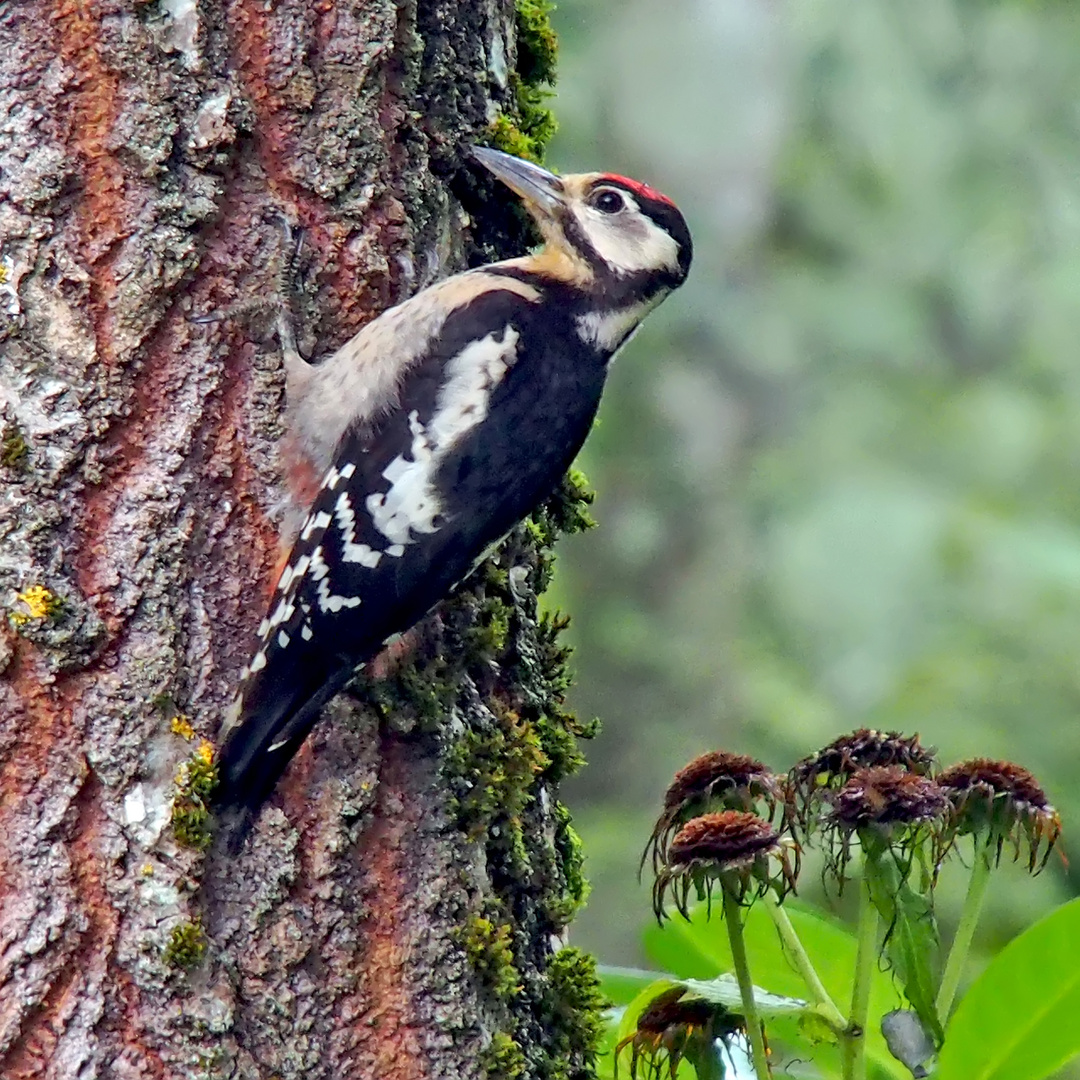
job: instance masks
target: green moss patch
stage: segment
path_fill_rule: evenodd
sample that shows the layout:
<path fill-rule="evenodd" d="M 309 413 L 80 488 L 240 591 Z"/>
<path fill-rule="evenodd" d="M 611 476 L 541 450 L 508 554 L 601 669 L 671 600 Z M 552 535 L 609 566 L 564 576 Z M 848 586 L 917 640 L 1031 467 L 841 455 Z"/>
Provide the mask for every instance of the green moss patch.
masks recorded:
<path fill-rule="evenodd" d="M 190 970 L 200 964 L 206 954 L 207 942 L 201 924 L 196 920 L 179 924 L 172 929 L 163 952 L 163 959 L 167 966 L 184 970 Z"/>

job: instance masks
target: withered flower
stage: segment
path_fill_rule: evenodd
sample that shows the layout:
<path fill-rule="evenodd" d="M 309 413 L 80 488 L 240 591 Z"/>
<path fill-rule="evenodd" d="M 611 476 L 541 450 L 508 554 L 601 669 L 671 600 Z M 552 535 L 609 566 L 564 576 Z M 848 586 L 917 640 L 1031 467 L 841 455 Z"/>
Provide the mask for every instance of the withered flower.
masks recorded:
<path fill-rule="evenodd" d="M 883 732 L 862 728 L 837 739 L 815 754 L 801 760 L 790 771 L 788 778 L 788 794 L 787 818 L 789 823 L 805 832 L 812 830 L 821 812 L 829 808 L 825 795 L 841 788 L 861 769 L 894 766 L 920 776 L 929 775 L 935 762 L 935 750 L 921 746 L 918 735 L 906 736 L 896 732 Z"/>
<path fill-rule="evenodd" d="M 639 1015 L 635 1031 L 617 1044 L 614 1054 L 615 1074 L 617 1078 L 620 1056 L 625 1048 L 630 1047 L 630 1080 L 637 1080 L 639 1066 L 644 1080 L 659 1080 L 665 1069 L 673 1080 L 683 1058 L 695 1067 L 715 1053 L 715 1041 L 720 1040 L 726 1044 L 730 1037 L 747 1030 L 744 1018 L 719 1004 L 696 998 L 685 999 L 686 989 L 679 985 L 659 993 Z"/>
<path fill-rule="evenodd" d="M 783 840 L 768 822 L 751 813 L 729 810 L 698 816 L 682 827 L 670 843 L 665 863 L 658 869 L 653 888 L 654 912 L 661 923 L 665 917 L 664 904 L 669 888 L 677 910 L 687 919 L 691 889 L 700 900 L 705 897 L 711 906 L 714 882 L 741 903 L 772 888 L 781 896 L 794 889 L 798 868 L 798 850 L 788 841 Z"/>
<path fill-rule="evenodd" d="M 978 758 L 950 766 L 937 779 L 952 807 L 951 828 L 944 839 L 938 859 L 939 864 L 957 838 L 963 835 L 985 835 L 994 852 L 994 864 L 999 863 L 1003 846 L 1007 840 L 1014 845 L 1014 858 L 1019 858 L 1022 850 L 1027 849 L 1029 873 L 1037 873 L 1043 868 L 1061 833 L 1060 817 L 1033 775 L 1027 770 L 1011 762 Z"/>
<path fill-rule="evenodd" d="M 857 835 L 863 848 L 888 846 L 903 856 L 902 862 L 907 862 L 909 854 L 941 820 L 948 811 L 949 804 L 945 794 L 935 781 L 896 765 L 860 769 L 853 773 L 841 789 L 830 796 L 831 809 L 825 822 L 830 833 L 839 843 L 830 861 L 830 867 L 842 885 L 850 857 L 850 839 Z"/>
<path fill-rule="evenodd" d="M 732 810 L 752 812 L 759 802 L 768 809 L 770 821 L 782 799 L 781 783 L 762 763 L 749 756 L 720 751 L 714 751 L 698 756 L 676 774 L 665 795 L 663 810 L 655 825 L 641 860 L 642 868 L 651 850 L 654 873 L 667 861 L 669 845 L 674 834 L 688 821 L 709 811 Z"/>

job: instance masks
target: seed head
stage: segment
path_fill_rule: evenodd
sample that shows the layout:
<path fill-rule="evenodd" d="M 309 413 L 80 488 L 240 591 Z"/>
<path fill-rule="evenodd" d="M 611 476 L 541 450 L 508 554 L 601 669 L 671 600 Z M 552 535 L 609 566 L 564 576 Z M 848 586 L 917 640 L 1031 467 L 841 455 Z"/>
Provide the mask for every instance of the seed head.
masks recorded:
<path fill-rule="evenodd" d="M 680 827 L 693 818 L 709 811 L 730 810 L 753 811 L 758 802 L 768 809 L 770 821 L 782 797 L 779 781 L 763 764 L 751 757 L 715 750 L 699 756 L 678 772 L 666 792 L 663 810 L 655 825 L 641 861 L 642 868 L 651 851 L 654 873 L 667 861 L 668 849 L 672 837 Z"/>
<path fill-rule="evenodd" d="M 827 868 L 843 889 L 854 837 L 866 853 L 880 853 L 888 848 L 906 875 L 913 853 L 929 838 L 937 835 L 948 809 L 948 801 L 939 786 L 932 780 L 894 765 L 858 769 L 838 791 L 829 795 L 831 808 L 825 818 L 824 836 L 831 848 L 827 857 Z"/>
<path fill-rule="evenodd" d="M 833 798 L 832 822 L 842 827 L 853 830 L 915 825 L 933 820 L 944 814 L 948 804 L 945 794 L 933 780 L 907 771 L 899 766 L 878 766 L 857 770 Z"/>
<path fill-rule="evenodd" d="M 798 762 L 789 773 L 786 818 L 791 827 L 806 833 L 812 832 L 822 813 L 830 811 L 831 801 L 825 796 L 843 787 L 861 769 L 893 766 L 920 776 L 930 775 L 935 759 L 933 750 L 922 747 L 918 735 L 904 736 L 896 732 L 884 732 L 863 728 L 838 738 L 817 753 Z"/>
<path fill-rule="evenodd" d="M 951 805 L 951 827 L 945 838 L 937 861 L 938 865 L 960 835 L 985 836 L 994 853 L 994 862 L 999 863 L 1004 842 L 1009 841 L 1014 845 L 1014 859 L 1027 847 L 1029 872 L 1036 873 L 1043 868 L 1061 833 L 1060 817 L 1033 775 L 1027 770 L 1011 762 L 977 758 L 947 768 L 937 779 Z"/>
<path fill-rule="evenodd" d="M 663 922 L 666 894 L 670 888 L 676 908 L 684 917 L 689 918 L 688 906 L 691 890 L 700 898 L 706 898 L 711 906 L 712 890 L 715 883 L 742 903 L 773 887 L 781 895 L 794 888 L 798 865 L 797 849 L 778 835 L 769 822 L 748 812 L 729 810 L 696 817 L 679 830 L 671 842 L 666 861 L 657 872 L 653 890 L 654 911 L 659 921 Z"/>
<path fill-rule="evenodd" d="M 664 991 L 651 1001 L 638 1017 L 636 1030 L 617 1044 L 614 1055 L 617 1077 L 619 1059 L 624 1049 L 630 1047 L 630 1077 L 637 1080 L 639 1066 L 644 1080 L 659 1080 L 666 1070 L 673 1079 L 684 1057 L 693 1066 L 699 1061 L 710 1060 L 716 1040 L 725 1041 L 746 1029 L 745 1018 L 728 1010 L 722 1005 L 695 998 L 685 999 L 686 989 L 679 985 Z"/>

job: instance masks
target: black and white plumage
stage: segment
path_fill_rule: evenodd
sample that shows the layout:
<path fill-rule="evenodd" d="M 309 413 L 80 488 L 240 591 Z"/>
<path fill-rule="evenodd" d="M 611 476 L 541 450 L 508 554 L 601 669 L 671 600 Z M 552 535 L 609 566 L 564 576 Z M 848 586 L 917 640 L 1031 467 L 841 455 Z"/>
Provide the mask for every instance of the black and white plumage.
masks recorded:
<path fill-rule="evenodd" d="M 549 495 L 580 449 L 595 417 L 610 359 L 648 312 L 685 279 L 691 259 L 691 238 L 680 213 L 666 197 L 639 183 L 605 173 L 557 177 L 539 167 L 494 150 L 475 150 L 476 159 L 522 198 L 546 241 L 539 253 L 466 272 L 430 287 L 371 322 L 326 362 L 311 367 L 285 344 L 290 433 L 323 481 L 278 583 L 271 609 L 259 629 L 258 646 L 245 671 L 221 753 L 219 804 L 245 814 L 257 810 L 312 727 L 323 704 L 394 635 L 412 626 L 470 572 L 480 555 Z"/>

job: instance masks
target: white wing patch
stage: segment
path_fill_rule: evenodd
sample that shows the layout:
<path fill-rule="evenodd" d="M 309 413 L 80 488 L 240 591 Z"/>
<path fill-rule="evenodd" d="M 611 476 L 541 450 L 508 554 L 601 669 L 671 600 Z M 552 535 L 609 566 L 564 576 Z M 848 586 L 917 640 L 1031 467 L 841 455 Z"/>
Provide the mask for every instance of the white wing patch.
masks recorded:
<path fill-rule="evenodd" d="M 324 529 L 328 527 L 332 519 L 330 514 L 323 512 L 318 512 L 309 515 L 304 524 L 300 534 L 300 539 L 305 541 L 309 540 L 316 529 Z"/>
<path fill-rule="evenodd" d="M 399 556 L 415 534 L 433 533 L 439 528 L 435 521 L 442 508 L 433 480 L 441 463 L 460 439 L 485 419 L 491 395 L 515 360 L 519 333 L 508 324 L 499 340 L 494 332 L 468 345 L 445 365 L 446 379 L 439 391 L 433 415 L 425 427 L 415 410 L 408 416 L 412 438 L 409 460 L 399 454 L 381 474 L 392 484 L 388 492 L 369 495 L 365 505 L 377 530 L 392 543 L 386 554 Z"/>
<path fill-rule="evenodd" d="M 443 460 L 462 437 L 486 418 L 491 395 L 516 360 L 519 333 L 508 324 L 499 338 L 495 332 L 468 345 L 447 363 L 431 420 L 425 425 L 415 409 L 408 417 L 411 439 L 409 458 L 399 454 L 381 473 L 391 484 L 388 492 L 372 494 L 364 502 L 376 529 L 390 543 L 381 551 L 356 540 L 357 527 L 356 510 L 347 487 L 338 494 L 332 512 L 321 510 L 310 512 L 301 529 L 300 540 L 305 541 L 335 525 L 340 534 L 342 561 L 374 569 L 384 557 L 400 558 L 415 534 L 436 532 L 441 503 L 433 480 Z M 297 629 L 303 642 L 312 640 L 311 606 L 295 594 L 302 579 L 308 574 L 316 585 L 315 599 L 322 613 L 335 613 L 360 606 L 362 597 L 332 593 L 329 568 L 320 545 L 284 568 L 276 586 L 281 598 L 273 611 L 259 626 L 258 636 L 267 643 L 277 630 L 276 645 L 285 650 L 294 637 L 282 627 L 293 617 L 297 601 L 305 615 Z M 323 479 L 322 490 L 334 491 L 342 480 L 347 481 L 357 472 L 355 462 L 331 466 Z M 267 666 L 266 646 L 256 653 L 242 676 L 246 678 Z"/>
<path fill-rule="evenodd" d="M 375 550 L 368 545 L 355 542 L 355 525 L 356 521 L 349 494 L 343 491 L 339 496 L 335 505 L 335 515 L 342 537 L 342 561 L 357 563 L 368 568 L 377 567 L 384 553 Z"/>
<path fill-rule="evenodd" d="M 334 489 L 340 479 L 349 479 L 355 472 L 355 465 L 352 463 L 346 463 L 339 471 L 336 467 L 332 466 L 323 481 L 323 488 Z"/>
<path fill-rule="evenodd" d="M 314 549 L 311 555 L 310 569 L 312 578 L 318 583 L 317 596 L 318 603 L 321 611 L 326 612 L 336 613 L 345 608 L 353 608 L 359 606 L 362 598 L 355 596 L 349 597 L 330 593 L 329 572 L 329 567 L 323 558 L 321 545 Z"/>

